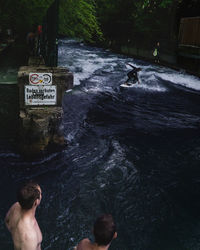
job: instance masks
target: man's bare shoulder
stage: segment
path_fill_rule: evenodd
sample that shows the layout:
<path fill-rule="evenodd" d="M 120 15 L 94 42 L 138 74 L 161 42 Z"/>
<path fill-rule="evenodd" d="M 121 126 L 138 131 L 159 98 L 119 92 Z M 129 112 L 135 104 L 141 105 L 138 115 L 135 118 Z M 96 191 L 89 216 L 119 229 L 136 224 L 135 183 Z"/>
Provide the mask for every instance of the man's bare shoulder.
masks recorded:
<path fill-rule="evenodd" d="M 93 245 L 88 238 L 84 238 L 86 239 L 81 240 L 77 247 L 77 248 L 74 249 L 78 250 L 92 250 L 93 249 Z"/>
<path fill-rule="evenodd" d="M 15 202 L 10 208 L 8 211 L 9 212 L 16 212 L 16 210 L 19 211 L 21 210 L 21 206 L 20 206 L 19 202 Z"/>
<path fill-rule="evenodd" d="M 5 222 L 7 227 L 9 231 L 13 229 L 12 228 L 16 226 L 16 224 L 20 217 L 21 212 L 21 208 L 19 203 L 17 202 L 13 204 L 8 211 L 5 218 Z"/>

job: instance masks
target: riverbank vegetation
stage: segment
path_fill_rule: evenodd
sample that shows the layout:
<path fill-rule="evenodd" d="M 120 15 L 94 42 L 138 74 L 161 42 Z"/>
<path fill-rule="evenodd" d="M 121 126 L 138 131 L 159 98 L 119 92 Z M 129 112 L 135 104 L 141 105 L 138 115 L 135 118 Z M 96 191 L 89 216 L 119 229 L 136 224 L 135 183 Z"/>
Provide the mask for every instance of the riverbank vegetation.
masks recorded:
<path fill-rule="evenodd" d="M 101 41 L 103 36 L 103 35 L 100 29 L 100 26 L 97 20 L 96 10 L 96 6 L 95 1 L 91 0 L 60 0 L 59 3 L 60 8 L 59 11 L 59 33 L 66 36 L 71 37 L 81 38 L 89 42 Z M 30 31 L 34 31 L 38 25 L 43 23 L 44 18 L 48 8 L 50 7 L 54 0 L 11 0 L 3 1 L 5 0 L 0 0 L 0 28 L 1 36 L 6 36 L 8 28 L 13 31 L 11 32 L 19 36 L 26 34 Z"/>
<path fill-rule="evenodd" d="M 162 44 L 162 48 L 166 47 L 171 50 L 176 46 L 178 36 L 180 19 L 182 17 L 195 16 L 199 15 L 198 11 L 200 8 L 200 1 L 198 0 L 142 0 L 96 0 L 97 8 L 97 16 L 103 33 L 105 38 L 116 47 L 122 45 L 131 46 L 141 48 L 152 48 L 158 40 Z"/>
<path fill-rule="evenodd" d="M 86 41 L 90 42 L 94 42 L 101 41 L 103 37 L 103 35 L 100 28 L 100 25 L 97 18 L 96 5 L 94 0 L 61 0 L 60 3 L 59 29 L 59 33 L 63 35 L 67 35 L 69 37 L 74 37 L 83 39 Z"/>
<path fill-rule="evenodd" d="M 107 45 L 111 44 L 131 44 L 138 45 L 145 47 L 152 47 L 151 42 L 162 41 L 162 45 L 171 46 L 176 40 L 178 33 L 178 26 L 180 17 L 189 15 L 192 16 L 198 15 L 197 13 L 200 7 L 199 0 L 136 0 L 64 0 L 60 0 L 59 33 L 67 36 L 81 38 L 87 41 L 96 43 L 104 41 Z M 53 0 L 0 0 L 0 28 L 4 33 L 7 29 L 11 29 L 15 34 L 19 35 L 27 32 L 43 22 L 43 18 L 47 10 L 53 2 Z"/>

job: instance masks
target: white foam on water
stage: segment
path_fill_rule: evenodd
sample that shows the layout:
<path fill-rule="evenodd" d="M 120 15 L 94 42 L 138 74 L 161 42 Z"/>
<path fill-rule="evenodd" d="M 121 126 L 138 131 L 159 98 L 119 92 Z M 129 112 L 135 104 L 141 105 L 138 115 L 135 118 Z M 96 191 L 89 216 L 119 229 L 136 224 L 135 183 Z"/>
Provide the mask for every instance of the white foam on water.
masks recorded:
<path fill-rule="evenodd" d="M 145 78 L 145 82 L 149 82 L 148 86 L 146 85 L 148 84 L 144 84 L 143 87 L 152 91 L 167 91 L 167 87 L 161 86 L 158 84 L 160 80 L 155 77 L 158 76 L 159 78 L 169 82 L 173 84 L 179 85 L 195 90 L 200 90 L 200 78 L 196 76 L 190 75 L 184 72 L 178 71 L 172 70 L 174 69 L 167 68 L 160 66 L 149 65 L 147 66 L 142 66 L 131 63 L 133 66 L 142 68 L 142 71 L 138 74 Z M 150 86 L 149 84 L 153 84 L 153 82 L 156 83 L 157 81 L 157 86 Z"/>
<path fill-rule="evenodd" d="M 74 85 L 80 85 L 82 81 L 88 79 L 92 76 L 92 80 L 93 82 L 95 77 L 93 74 L 99 70 L 101 70 L 100 73 L 109 73 L 116 72 L 115 66 L 120 70 L 118 71 L 124 73 L 124 71 L 128 73 L 131 69 L 128 63 L 136 67 L 140 67 L 142 69 L 138 74 L 141 84 L 142 85 L 137 84 L 132 88 L 144 89 L 145 91 L 160 92 L 165 92 L 169 90 L 168 86 L 165 86 L 156 76 L 163 80 L 171 82 L 173 84 L 182 85 L 182 86 L 196 90 L 200 90 L 200 78 L 180 72 L 160 66 L 151 65 L 141 65 L 132 60 L 121 58 L 113 54 L 108 54 L 107 57 L 99 50 L 91 50 L 87 47 L 81 48 L 77 41 L 69 40 L 64 40 L 63 43 L 71 44 L 72 43 L 78 44 L 78 46 L 71 47 L 63 46 L 59 46 L 59 57 L 62 61 L 59 63 L 63 66 L 67 67 L 74 75 Z M 105 86 L 102 83 L 101 77 L 93 87 L 87 86 L 89 88 L 87 92 L 95 92 L 103 91 Z"/>
<path fill-rule="evenodd" d="M 112 169 L 116 169 L 116 166 L 119 166 L 120 169 L 123 174 L 123 175 L 127 175 L 127 169 L 131 166 L 132 171 L 135 173 L 137 173 L 137 169 L 135 168 L 133 163 L 132 163 L 127 160 L 127 156 L 124 148 L 122 147 L 118 141 L 114 139 L 113 141 L 112 139 L 112 145 L 113 151 L 109 158 L 104 167 L 104 171 L 109 171 Z"/>
<path fill-rule="evenodd" d="M 145 83 L 146 84 L 138 84 L 137 88 L 138 86 L 138 88 L 154 92 L 166 92 L 167 90 L 166 88 L 159 85 L 158 83 L 153 85 L 149 85 Z"/>
<path fill-rule="evenodd" d="M 75 132 L 75 130 L 67 134 L 67 136 L 65 138 L 67 142 L 72 142 L 74 140 L 77 130 Z"/>
<path fill-rule="evenodd" d="M 200 78 L 196 77 L 197 76 L 190 75 L 183 73 L 178 73 L 171 71 L 173 72 L 165 73 L 157 73 L 158 76 L 162 79 L 173 83 L 174 84 L 180 85 L 185 87 L 188 88 L 200 91 Z"/>
<path fill-rule="evenodd" d="M 101 174 L 99 174 L 96 180 L 98 180 L 96 182 L 100 189 L 105 189 L 110 185 L 110 181 L 113 176 L 113 171 L 116 172 L 117 170 L 117 174 L 115 177 L 115 182 L 120 182 L 124 180 L 127 180 L 127 178 L 130 174 L 129 170 L 131 170 L 131 175 L 137 174 L 137 170 L 134 165 L 134 163 L 127 160 L 127 157 L 125 149 L 120 145 L 119 141 L 118 141 L 114 139 L 114 140 L 111 141 L 111 147 L 112 151 L 104 165 L 101 165 L 100 170 Z"/>
<path fill-rule="evenodd" d="M 77 40 L 73 39 L 60 39 L 61 42 L 65 44 L 77 43 L 81 42 L 81 39 L 78 40 L 77 38 Z"/>
<path fill-rule="evenodd" d="M 145 71 L 143 67 L 142 69 L 143 70 L 138 73 L 139 82 L 141 83 L 137 83 L 130 87 L 130 89 L 141 89 L 145 91 L 154 92 L 164 92 L 168 91 L 168 89 L 162 85 L 159 84 L 159 80 L 156 78 L 155 73 L 154 71 Z M 132 64 L 137 67 L 141 67 L 140 66 Z M 145 67 L 148 68 L 149 70 L 149 67 Z"/>
<path fill-rule="evenodd" d="M 109 69 L 108 73 L 109 72 L 114 69 L 114 67 L 118 64 L 115 62 L 117 59 L 117 57 L 106 58 L 102 58 L 101 55 L 97 54 L 95 51 L 91 51 L 87 49 L 83 49 L 77 48 L 73 49 L 65 47 L 60 47 L 59 50 L 59 55 L 61 58 L 65 58 L 65 54 L 67 58 L 61 62 L 62 66 L 66 66 L 74 75 L 74 85 L 80 85 L 81 81 L 89 78 L 93 73 L 99 69 L 105 68 L 105 71 Z M 72 43 L 73 40 L 70 40 L 69 43 Z"/>
<path fill-rule="evenodd" d="M 113 63 L 113 59 L 107 58 L 100 58 L 97 54 L 93 54 L 93 59 L 89 58 L 80 59 L 75 63 L 78 63 L 79 67 L 81 67 L 81 72 L 75 72 L 74 77 L 74 85 L 80 85 L 80 82 L 85 79 L 89 78 L 94 72 L 105 67 L 106 69 L 110 68 L 109 72 L 117 65 L 114 61 Z"/>
<path fill-rule="evenodd" d="M 146 91 L 155 92 L 166 92 L 167 90 L 166 88 L 161 86 L 157 83 L 154 83 L 153 86 L 150 82 L 149 84 L 144 83 L 140 80 L 141 83 L 139 84 L 137 83 L 130 87 L 130 89 L 142 89 Z"/>
<path fill-rule="evenodd" d="M 88 88 L 83 88 L 84 91 L 88 93 L 92 93 L 97 94 L 95 93 L 106 92 L 104 91 L 109 92 L 114 92 L 112 87 L 106 86 L 102 87 L 101 85 L 99 86 L 95 86 Z"/>

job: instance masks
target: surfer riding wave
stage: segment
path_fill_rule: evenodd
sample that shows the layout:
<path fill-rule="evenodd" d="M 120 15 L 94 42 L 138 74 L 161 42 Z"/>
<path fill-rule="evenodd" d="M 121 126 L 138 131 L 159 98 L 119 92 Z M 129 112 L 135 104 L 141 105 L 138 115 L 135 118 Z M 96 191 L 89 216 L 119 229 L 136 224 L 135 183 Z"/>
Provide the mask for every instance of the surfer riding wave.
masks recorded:
<path fill-rule="evenodd" d="M 132 67 L 132 70 L 127 74 L 128 78 L 125 83 L 125 84 L 129 86 L 130 85 L 134 84 L 138 82 L 139 85 L 140 82 L 138 78 L 138 72 L 141 71 L 141 68 L 138 68 L 128 63 L 128 65 Z"/>

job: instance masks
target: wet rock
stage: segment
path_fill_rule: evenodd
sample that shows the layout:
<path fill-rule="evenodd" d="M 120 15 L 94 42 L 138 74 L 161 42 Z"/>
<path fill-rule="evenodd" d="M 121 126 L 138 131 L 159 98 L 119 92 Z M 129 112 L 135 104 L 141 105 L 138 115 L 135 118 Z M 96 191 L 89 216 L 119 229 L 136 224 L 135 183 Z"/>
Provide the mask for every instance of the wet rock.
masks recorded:
<path fill-rule="evenodd" d="M 62 129 L 62 107 L 46 107 L 44 108 L 30 108 L 25 110 L 21 110 L 20 115 L 21 126 L 20 127 L 20 150 L 24 155 L 31 156 L 37 155 L 45 152 L 49 149 L 57 148 L 61 149 L 62 147 L 66 146 L 66 141 L 65 141 Z"/>

